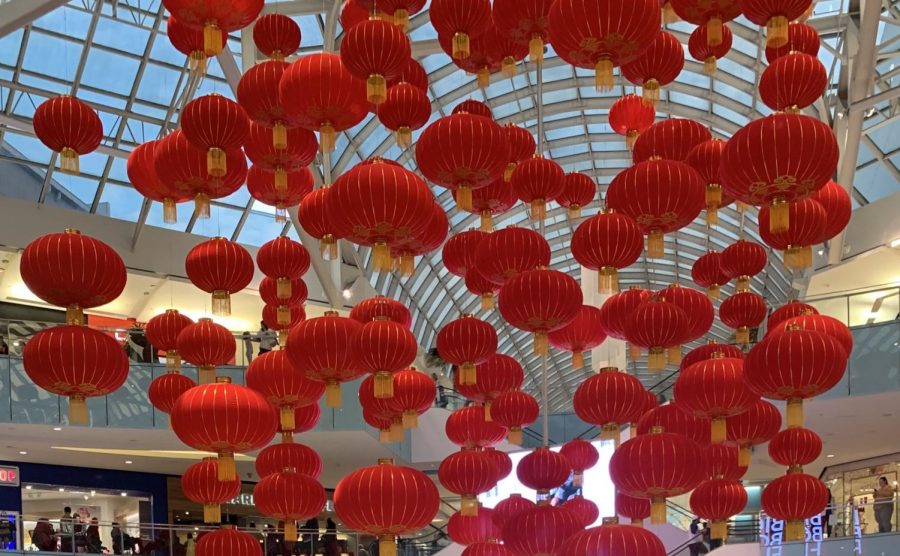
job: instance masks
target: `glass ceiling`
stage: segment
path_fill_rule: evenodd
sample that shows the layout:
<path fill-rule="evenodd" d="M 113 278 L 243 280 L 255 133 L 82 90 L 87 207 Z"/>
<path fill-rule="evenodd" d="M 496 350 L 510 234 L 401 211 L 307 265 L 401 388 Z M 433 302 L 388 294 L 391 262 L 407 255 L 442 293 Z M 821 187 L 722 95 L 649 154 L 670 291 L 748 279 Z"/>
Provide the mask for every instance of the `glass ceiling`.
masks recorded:
<path fill-rule="evenodd" d="M 144 225 L 164 227 L 206 236 L 222 235 L 250 245 L 260 245 L 282 232 L 299 238 L 292 224 L 275 223 L 274 210 L 251 199 L 245 188 L 213 203 L 210 220 L 194 220 L 187 205 L 181 206 L 177 224 L 163 224 L 161 204 L 146 201 L 128 184 L 125 161 L 136 144 L 162 136 L 177 125 L 179 108 L 196 95 L 214 92 L 231 97 L 241 68 L 255 63 L 255 50 L 243 48 L 240 34 L 229 36 L 228 52 L 210 61 L 205 78 L 190 77 L 185 57 L 174 49 L 166 37 L 166 20 L 160 0 L 72 0 L 0 38 L 0 165 L 14 165 L 34 178 L 35 187 L 16 187 L 0 172 L 0 194 L 134 222 L 136 242 Z M 550 50 L 543 69 L 544 140 L 547 154 L 567 169 L 595 176 L 603 191 L 615 174 L 631 163 L 622 138 L 612 132 L 606 117 L 613 100 L 637 88 L 622 84 L 610 93 L 595 92 L 592 74 L 566 65 Z M 757 47 L 762 41 L 759 29 L 742 18 L 732 23 L 734 47 L 712 80 L 702 72 L 702 64 L 689 59 L 677 81 L 663 90 L 657 118 L 688 117 L 708 123 L 715 135 L 726 139 L 746 122 L 769 113 L 756 95 L 756 83 L 766 61 Z M 874 100 L 866 105 L 853 191 L 854 208 L 874 202 L 900 190 L 900 132 L 897 125 L 900 1 L 885 0 L 877 33 Z M 413 53 L 429 74 L 435 120 L 466 98 L 486 101 L 500 123 L 513 122 L 537 132 L 537 89 L 535 65 L 519 63 L 519 74 L 512 79 L 496 75 L 488 88 L 479 91 L 474 77 L 457 69 L 439 48 L 426 11 L 412 18 Z M 476 312 L 476 302 L 459 279 L 442 269 L 439 252 L 421 261 L 416 275 L 408 279 L 367 273 L 369 251 L 344 244 L 344 261 L 361 267 L 377 290 L 407 303 L 415 310 L 414 330 L 423 347 L 433 346 L 436 329 L 462 312 Z M 65 93 L 73 93 L 99 110 L 106 136 L 99 150 L 81 158 L 81 176 L 69 176 L 55 171 L 56 157 L 33 136 L 31 120 L 36 106 L 49 97 Z M 757 239 L 755 211 L 743 216 L 730 209 L 722 211 L 718 228 L 707 229 L 701 219 L 667 240 L 667 259 L 641 261 L 623 274 L 622 284 L 659 288 L 677 281 L 689 283 L 691 263 L 710 247 L 720 249 L 742 236 Z M 819 56 L 829 72 L 830 85 L 825 96 L 810 109 L 821 119 L 832 124 L 848 113 L 847 90 L 857 46 L 858 0 L 819 0 L 810 23 L 818 29 L 824 42 Z M 399 148 L 373 115 L 340 137 L 329 161 L 332 177 L 369 156 L 380 155 L 416 168 L 412 153 Z M 339 0 L 267 0 L 267 10 L 293 15 L 303 32 L 302 52 L 321 51 L 327 37 L 340 36 Z M 549 213 L 545 233 L 553 249 L 552 266 L 578 277 L 579 268 L 568 252 L 568 242 L 575 225 L 558 206 Z M 753 284 L 774 305 L 791 295 L 792 276 L 773 255 L 771 265 Z M 553 406 L 564 409 L 581 376 L 561 354 L 552 358 Z M 519 357 L 530 369 L 527 387 L 537 375 L 527 335 L 506 325 L 492 315 L 504 339 L 501 350 Z M 448 212 L 454 232 L 477 226 L 476 217 L 455 211 L 448 191 L 435 187 L 434 192 Z M 522 206 L 497 219 L 494 226 L 531 225 Z M 692 26 L 681 22 L 666 27 L 686 45 Z M 726 342 L 733 333 L 717 322 L 711 334 Z M 666 377 L 636 369 L 650 386 Z M 49 0 L 0 0 L 0 7 L 11 2 L 53 2 Z M 325 172 L 321 158 L 314 169 L 320 181 Z M 597 204 L 584 212 L 588 216 L 597 212 Z"/>

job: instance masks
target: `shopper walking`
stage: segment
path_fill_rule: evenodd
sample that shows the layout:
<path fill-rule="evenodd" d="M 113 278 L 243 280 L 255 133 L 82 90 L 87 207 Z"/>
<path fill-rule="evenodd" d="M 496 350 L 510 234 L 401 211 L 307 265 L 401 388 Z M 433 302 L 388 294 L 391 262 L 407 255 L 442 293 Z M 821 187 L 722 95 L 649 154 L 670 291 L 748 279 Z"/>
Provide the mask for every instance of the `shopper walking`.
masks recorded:
<path fill-rule="evenodd" d="M 878 481 L 878 487 L 874 493 L 874 511 L 879 533 L 884 533 L 891 532 L 894 510 L 894 498 L 897 488 L 890 486 L 886 477 L 880 477 Z"/>

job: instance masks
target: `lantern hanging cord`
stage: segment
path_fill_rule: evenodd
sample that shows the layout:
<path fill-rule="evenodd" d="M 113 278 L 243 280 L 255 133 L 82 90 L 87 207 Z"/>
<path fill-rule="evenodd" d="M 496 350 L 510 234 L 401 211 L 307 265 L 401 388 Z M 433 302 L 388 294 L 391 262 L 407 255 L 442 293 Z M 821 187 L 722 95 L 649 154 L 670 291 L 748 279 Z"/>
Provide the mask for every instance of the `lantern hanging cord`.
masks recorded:
<path fill-rule="evenodd" d="M 544 136 L 544 120 L 543 122 L 544 109 L 542 101 L 543 99 L 543 64 L 538 63 L 536 68 L 537 90 L 537 112 L 538 134 L 538 154 L 543 156 L 545 143 Z"/>
<path fill-rule="evenodd" d="M 541 391 L 542 417 L 542 447 L 549 447 L 549 415 L 548 370 L 548 360 L 549 354 L 540 355 L 541 365 Z M 545 234 L 545 227 L 544 220 L 540 219 L 539 230 L 542 238 Z M 538 65 L 539 72 L 541 65 Z"/>
<path fill-rule="evenodd" d="M 679 254 L 678 237 L 677 233 L 672 235 L 674 247 L 674 253 L 675 273 L 674 280 L 675 284 L 680 284 L 680 263 Z"/>

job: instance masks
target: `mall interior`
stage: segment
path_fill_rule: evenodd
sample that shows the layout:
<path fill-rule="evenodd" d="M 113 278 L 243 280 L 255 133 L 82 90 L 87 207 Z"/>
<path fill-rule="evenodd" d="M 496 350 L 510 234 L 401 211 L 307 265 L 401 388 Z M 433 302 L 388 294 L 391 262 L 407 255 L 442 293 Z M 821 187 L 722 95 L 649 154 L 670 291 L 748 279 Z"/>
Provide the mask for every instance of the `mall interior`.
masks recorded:
<path fill-rule="evenodd" d="M 0 0 L 0 553 L 42 552 L 166 556 L 848 556 L 900 556 L 900 0 Z"/>

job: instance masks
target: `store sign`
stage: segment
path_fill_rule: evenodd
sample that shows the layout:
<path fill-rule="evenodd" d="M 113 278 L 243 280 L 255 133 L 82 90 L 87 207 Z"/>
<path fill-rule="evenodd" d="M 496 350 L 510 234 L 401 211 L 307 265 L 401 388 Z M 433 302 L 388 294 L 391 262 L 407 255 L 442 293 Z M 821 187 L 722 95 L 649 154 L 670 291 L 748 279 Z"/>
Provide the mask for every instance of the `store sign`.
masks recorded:
<path fill-rule="evenodd" d="M 785 541 L 785 522 L 761 515 L 760 526 L 760 545 L 765 548 L 765 556 L 782 556 L 782 546 Z M 804 556 L 822 556 L 822 542 L 824 538 L 824 529 L 821 515 L 818 515 L 804 522 L 806 533 Z"/>
<path fill-rule="evenodd" d="M 16 487 L 20 486 L 20 479 L 19 468 L 14 466 L 0 466 L 0 486 L 9 486 Z"/>
<path fill-rule="evenodd" d="M 243 493 L 228 502 L 228 504 L 232 505 L 247 506 L 254 506 L 254 501 L 253 494 Z M 333 503 L 331 499 L 326 500 L 326 505 L 324 511 L 329 512 L 333 512 Z"/>

